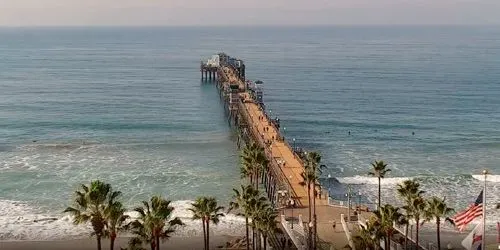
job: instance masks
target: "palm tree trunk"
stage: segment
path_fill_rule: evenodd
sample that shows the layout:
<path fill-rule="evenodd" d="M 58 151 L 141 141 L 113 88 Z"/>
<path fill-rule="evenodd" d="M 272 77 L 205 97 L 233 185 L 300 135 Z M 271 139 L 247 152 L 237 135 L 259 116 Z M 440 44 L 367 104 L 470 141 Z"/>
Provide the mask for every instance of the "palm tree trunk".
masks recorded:
<path fill-rule="evenodd" d="M 262 176 L 263 180 L 263 184 L 265 188 L 265 191 L 268 192 L 267 184 L 268 180 L 268 174 L 267 170 L 265 175 L 264 172 Z"/>
<path fill-rule="evenodd" d="M 419 248 L 419 218 L 415 218 L 416 220 L 416 249 L 418 250 Z"/>
<path fill-rule="evenodd" d="M 386 236 L 385 239 L 385 250 L 390 250 L 389 243 L 389 236 Z"/>
<path fill-rule="evenodd" d="M 314 193 L 313 202 L 313 249 L 315 250 L 317 249 L 316 242 L 317 234 L 317 230 L 316 225 L 317 227 L 316 214 L 316 192 L 315 185 L 313 185 L 313 195 Z"/>
<path fill-rule="evenodd" d="M 408 238 L 409 224 L 409 220 L 408 222 L 405 226 L 405 241 L 404 245 L 405 243 L 404 247 L 405 245 L 404 249 L 407 250 L 408 248 Z"/>
<path fill-rule="evenodd" d="M 100 250 L 102 249 L 101 244 L 101 236 L 98 235 L 97 238 L 97 249 Z"/>
<path fill-rule="evenodd" d="M 115 233 L 114 235 L 113 233 L 110 237 L 110 250 L 114 250 L 114 244 L 116 237 Z"/>
<path fill-rule="evenodd" d="M 156 249 L 155 246 L 155 239 L 153 238 L 150 244 L 151 248 L 151 250 L 155 250 Z"/>
<path fill-rule="evenodd" d="M 207 239 L 206 244 L 206 249 L 208 250 L 209 248 L 209 220 L 208 222 L 207 220 L 206 225 L 207 233 L 206 231 L 207 236 L 206 239 L 207 237 L 206 241 Z"/>
<path fill-rule="evenodd" d="M 246 250 L 249 250 L 250 249 L 249 240 L 249 229 L 248 220 L 248 216 L 245 216 L 246 233 Z"/>
<path fill-rule="evenodd" d="M 268 195 L 269 195 L 269 189 L 270 191 L 269 186 L 270 179 L 269 175 L 269 171 L 267 171 L 265 181 L 265 189 Z"/>
<path fill-rule="evenodd" d="M 255 238 L 256 238 L 255 233 L 255 227 L 253 223 L 254 223 L 252 218 L 252 249 L 254 250 L 256 249 Z"/>
<path fill-rule="evenodd" d="M 264 184 L 265 182 L 265 173 L 263 169 L 260 170 L 261 179 L 261 183 Z"/>
<path fill-rule="evenodd" d="M 155 239 L 156 243 L 156 246 L 155 244 L 156 250 L 158 250 L 160 249 L 160 237 L 158 236 L 157 235 Z"/>
<path fill-rule="evenodd" d="M 257 232 L 257 250 L 260 250 L 261 248 L 261 234 L 259 230 Z"/>
<path fill-rule="evenodd" d="M 258 190 L 259 190 L 259 174 L 257 169 L 256 174 L 255 189 Z"/>
<path fill-rule="evenodd" d="M 440 218 L 436 218 L 437 220 L 436 219 L 437 231 L 437 241 L 438 249 L 440 250 L 441 248 L 440 233 Z"/>
<path fill-rule="evenodd" d="M 312 218 L 311 212 L 312 214 L 311 201 L 311 197 L 310 193 L 311 193 L 310 183 L 308 183 L 308 208 L 309 222 L 311 222 L 311 216 Z M 308 249 L 311 249 L 312 245 L 312 234 L 311 229 L 308 225 Z"/>
<path fill-rule="evenodd" d="M 204 241 L 204 249 L 206 250 L 207 241 L 206 234 L 206 228 L 204 220 L 202 220 L 203 233 Z"/>
<path fill-rule="evenodd" d="M 380 209 L 381 205 L 381 179 L 382 178 L 378 177 L 378 209 Z"/>
<path fill-rule="evenodd" d="M 263 245 L 263 250 L 267 250 L 267 238 L 265 234 L 263 237 L 263 242 L 264 240 Z"/>

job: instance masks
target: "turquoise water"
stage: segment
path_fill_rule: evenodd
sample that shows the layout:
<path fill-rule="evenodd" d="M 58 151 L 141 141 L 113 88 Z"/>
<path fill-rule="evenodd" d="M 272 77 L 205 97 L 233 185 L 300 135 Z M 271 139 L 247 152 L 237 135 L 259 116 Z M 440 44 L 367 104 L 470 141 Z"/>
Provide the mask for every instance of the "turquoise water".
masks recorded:
<path fill-rule="evenodd" d="M 345 184 L 351 184 L 368 200 L 374 200 L 375 180 L 366 177 L 370 162 L 377 158 L 387 161 L 392 171 L 384 182 L 384 201 L 394 201 L 393 185 L 406 178 L 417 178 L 429 194 L 445 196 L 452 206 L 463 208 L 479 194 L 481 169 L 488 167 L 495 175 L 490 178 L 488 198 L 490 204 L 500 200 L 500 27 L 323 27 L 318 28 L 0 28 L 0 198 L 4 213 L 0 235 L 2 239 L 23 239 L 61 237 L 71 233 L 70 226 L 58 225 L 68 230 L 50 234 L 50 224 L 24 229 L 7 225 L 19 218 L 57 216 L 70 200 L 72 191 L 78 184 L 96 178 L 106 180 L 124 192 L 127 205 L 134 205 L 153 194 L 162 194 L 182 205 L 200 195 L 215 195 L 223 201 L 229 200 L 231 188 L 239 183 L 238 159 L 234 132 L 229 128 L 215 86 L 200 82 L 199 61 L 221 51 L 246 60 L 248 79 L 264 81 L 266 104 L 272 115 L 280 117 L 287 139 L 296 138 L 297 146 L 321 152 L 327 168 L 323 181 L 334 195 L 344 195 Z M 341 185 L 327 178 L 328 174 L 340 181 Z M 492 213 L 490 219 L 500 215 Z"/>

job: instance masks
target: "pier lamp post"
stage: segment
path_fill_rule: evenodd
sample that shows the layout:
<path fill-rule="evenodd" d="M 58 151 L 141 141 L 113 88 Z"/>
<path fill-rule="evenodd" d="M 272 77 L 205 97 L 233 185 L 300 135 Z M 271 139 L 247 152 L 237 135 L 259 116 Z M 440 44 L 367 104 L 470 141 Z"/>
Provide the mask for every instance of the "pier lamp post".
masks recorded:
<path fill-rule="evenodd" d="M 286 127 L 283 127 L 283 140 L 285 140 L 286 134 Z"/>
<path fill-rule="evenodd" d="M 294 157 L 295 155 L 295 150 L 296 152 L 295 143 L 296 139 L 294 138 L 292 138 L 293 143 L 293 147 Z"/>
<path fill-rule="evenodd" d="M 348 185 L 348 190 L 347 194 L 344 195 L 347 197 L 347 215 L 348 219 L 347 222 L 350 222 L 351 216 L 350 217 L 351 201 L 352 196 L 351 191 L 351 187 L 352 186 Z"/>
<path fill-rule="evenodd" d="M 288 204 L 291 209 L 291 229 L 293 229 L 294 218 L 293 211 L 295 203 L 295 202 L 291 197 L 288 202 Z"/>
<path fill-rule="evenodd" d="M 361 198 L 362 196 L 360 191 L 359 190 L 357 194 L 358 198 L 358 207 L 361 207 Z"/>

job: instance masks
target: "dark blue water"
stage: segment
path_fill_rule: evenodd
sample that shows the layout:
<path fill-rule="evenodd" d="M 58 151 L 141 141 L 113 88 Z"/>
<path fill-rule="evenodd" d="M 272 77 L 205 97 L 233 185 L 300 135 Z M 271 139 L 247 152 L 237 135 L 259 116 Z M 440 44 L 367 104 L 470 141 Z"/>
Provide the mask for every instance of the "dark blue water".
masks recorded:
<path fill-rule="evenodd" d="M 39 213 L 56 214 L 67 204 L 76 185 L 94 178 L 106 180 L 124 192 L 129 205 L 155 194 L 162 194 L 174 200 L 190 200 L 201 194 L 215 195 L 227 201 L 232 187 L 239 183 L 238 155 L 232 130 L 228 127 L 215 86 L 200 83 L 199 61 L 221 51 L 246 60 L 248 79 L 264 81 L 266 104 L 271 115 L 280 117 L 287 139 L 295 138 L 297 146 L 321 152 L 326 166 L 324 185 L 333 183 L 327 176 L 334 177 L 344 185 L 330 185 L 331 192 L 342 196 L 346 184 L 351 184 L 369 200 L 374 198 L 375 180 L 366 177 L 371 162 L 376 159 L 384 159 L 393 170 L 383 182 L 384 200 L 394 201 L 393 185 L 407 178 L 416 178 L 431 195 L 446 196 L 451 206 L 464 207 L 475 198 L 481 189 L 480 174 L 485 167 L 497 175 L 490 177 L 488 198 L 491 203 L 500 200 L 500 132 L 500 27 L 324 27 L 320 28 L 37 28 L 0 29 L 0 197 L 7 212 L 4 221 Z M 29 238 L 40 231 L 0 228 L 3 238 Z"/>

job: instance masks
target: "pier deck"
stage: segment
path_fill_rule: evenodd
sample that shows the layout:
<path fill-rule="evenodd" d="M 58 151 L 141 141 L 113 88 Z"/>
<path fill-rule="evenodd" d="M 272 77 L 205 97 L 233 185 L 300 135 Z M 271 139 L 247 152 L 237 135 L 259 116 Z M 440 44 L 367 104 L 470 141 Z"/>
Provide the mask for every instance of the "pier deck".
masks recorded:
<path fill-rule="evenodd" d="M 255 103 L 250 103 L 246 102 L 244 106 L 248 110 L 251 115 L 252 122 L 251 126 L 255 126 L 262 135 L 265 141 L 272 141 L 270 148 L 266 149 L 271 151 L 272 157 L 279 162 L 283 162 L 280 167 L 283 174 L 287 177 L 291 187 L 293 189 L 292 193 L 295 195 L 294 200 L 303 206 L 300 208 L 294 208 L 293 212 L 295 216 L 302 215 L 305 221 L 309 221 L 308 214 L 308 209 L 309 205 L 307 193 L 307 187 L 300 184 L 303 181 L 301 175 L 304 170 L 304 166 L 285 141 L 275 140 L 281 136 L 274 126 L 269 126 L 269 120 L 265 117 L 263 113 Z M 323 241 L 331 244 L 336 248 L 340 249 L 347 245 L 348 243 L 345 233 L 341 230 L 340 219 L 341 214 L 348 212 L 342 208 L 329 206 L 327 197 L 322 196 L 321 198 L 316 197 L 317 230 L 319 238 Z M 292 209 L 286 209 L 285 213 L 288 217 L 292 217 Z M 335 231 L 333 226 L 334 221 L 337 223 Z M 268 131 L 263 130 L 265 127 L 269 127 Z M 264 118 L 259 122 L 259 116 Z"/>
<path fill-rule="evenodd" d="M 237 110 L 230 104 L 230 111 L 236 110 L 241 117 L 246 121 L 246 125 L 253 135 L 254 139 L 263 147 L 268 157 L 271 162 L 270 166 L 282 178 L 279 178 L 280 186 L 285 188 L 298 206 L 294 208 L 285 208 L 282 212 L 288 217 L 296 217 L 300 214 L 305 222 L 309 222 L 308 213 L 308 207 L 313 204 L 308 203 L 307 187 L 300 184 L 303 180 L 301 174 L 304 170 L 304 166 L 300 158 L 292 149 L 288 143 L 284 140 L 277 127 L 275 127 L 261 106 L 254 99 L 250 97 L 250 93 L 246 89 L 246 84 L 244 80 L 244 70 L 242 75 L 241 70 L 226 64 L 223 59 L 218 67 L 217 76 L 219 89 L 229 90 L 231 86 L 239 86 Z M 341 214 L 347 212 L 345 208 L 329 206 L 327 197 L 318 189 L 319 197 L 315 197 L 317 220 L 317 231 L 319 242 L 324 242 L 336 249 L 342 249 L 348 244 L 346 235 L 342 230 L 340 223 Z M 332 225 L 336 222 L 336 228 Z"/>

